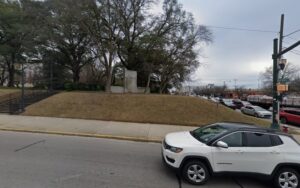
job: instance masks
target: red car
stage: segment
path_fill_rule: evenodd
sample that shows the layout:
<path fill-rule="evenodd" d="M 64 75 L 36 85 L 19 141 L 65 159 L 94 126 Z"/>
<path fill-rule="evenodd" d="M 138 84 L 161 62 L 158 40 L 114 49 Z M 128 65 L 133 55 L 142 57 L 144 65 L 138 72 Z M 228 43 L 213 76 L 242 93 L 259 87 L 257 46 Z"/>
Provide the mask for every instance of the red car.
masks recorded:
<path fill-rule="evenodd" d="M 286 124 L 286 123 L 290 123 L 300 125 L 300 109 L 287 108 L 283 108 L 282 110 L 281 108 L 280 115 L 280 119 L 281 123 Z"/>

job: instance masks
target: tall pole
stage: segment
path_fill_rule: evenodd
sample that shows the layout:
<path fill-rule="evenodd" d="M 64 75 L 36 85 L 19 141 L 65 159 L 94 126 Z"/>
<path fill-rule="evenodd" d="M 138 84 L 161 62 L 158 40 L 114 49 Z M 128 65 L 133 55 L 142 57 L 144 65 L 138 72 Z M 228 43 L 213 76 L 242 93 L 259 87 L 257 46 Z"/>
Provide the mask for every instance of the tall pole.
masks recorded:
<path fill-rule="evenodd" d="M 284 22 L 284 14 L 282 14 L 281 17 L 280 29 L 279 38 L 279 52 L 282 52 L 282 48 L 283 38 Z M 282 56 L 279 56 L 279 60 L 281 57 Z"/>
<path fill-rule="evenodd" d="M 280 30 L 279 37 L 279 53 L 283 52 L 282 51 L 283 38 L 284 22 L 284 14 L 281 14 Z M 277 94 L 277 102 L 278 100 L 277 107 L 278 107 L 277 111 L 278 125 L 278 129 L 280 126 L 280 106 L 281 100 L 280 102 L 279 97 L 280 93 L 278 91 Z M 282 57 L 280 54 L 278 57 L 279 62 L 280 60 L 281 62 Z M 277 70 L 277 78 L 278 76 L 279 70 Z M 277 81 L 278 83 L 278 80 Z"/>
<path fill-rule="evenodd" d="M 273 61 L 273 89 L 272 87 L 273 100 L 272 109 L 273 107 L 272 114 L 272 123 L 271 128 L 275 129 L 279 129 L 278 120 L 276 117 L 276 116 L 278 112 L 278 97 L 277 90 L 278 72 L 278 66 L 277 62 L 278 58 L 278 40 L 277 38 L 273 40 L 273 53 L 272 57 Z"/>
<path fill-rule="evenodd" d="M 237 90 L 237 84 L 236 86 L 237 79 L 234 79 L 234 81 L 235 93 Z"/>

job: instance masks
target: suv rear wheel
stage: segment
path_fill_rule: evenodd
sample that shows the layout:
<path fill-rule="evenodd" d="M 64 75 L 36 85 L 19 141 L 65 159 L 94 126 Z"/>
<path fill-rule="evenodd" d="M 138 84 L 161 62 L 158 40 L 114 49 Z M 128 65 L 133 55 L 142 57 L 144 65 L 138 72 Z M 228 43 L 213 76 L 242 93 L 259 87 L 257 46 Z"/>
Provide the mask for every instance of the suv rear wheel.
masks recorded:
<path fill-rule="evenodd" d="M 275 178 L 276 187 L 281 188 L 298 188 L 300 187 L 299 182 L 299 174 L 296 170 L 289 168 L 284 168 L 280 170 L 279 171 L 276 175 Z"/>
<path fill-rule="evenodd" d="M 196 160 L 191 160 L 184 165 L 182 172 L 182 174 L 185 180 L 190 183 L 196 185 L 202 185 L 206 183 L 210 176 L 206 166 L 201 162 Z"/>

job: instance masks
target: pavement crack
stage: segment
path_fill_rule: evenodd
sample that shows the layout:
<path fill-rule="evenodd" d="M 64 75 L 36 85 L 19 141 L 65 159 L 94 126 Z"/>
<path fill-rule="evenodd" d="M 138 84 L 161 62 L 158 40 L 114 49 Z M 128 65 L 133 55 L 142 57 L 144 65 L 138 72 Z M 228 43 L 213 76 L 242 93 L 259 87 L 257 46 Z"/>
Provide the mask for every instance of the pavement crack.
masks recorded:
<path fill-rule="evenodd" d="M 19 152 L 20 151 L 28 148 L 37 144 L 41 143 L 45 143 L 46 140 L 41 140 L 36 142 L 35 142 L 31 144 L 27 145 L 15 150 L 15 152 Z"/>
<path fill-rule="evenodd" d="M 235 178 L 232 178 L 232 179 L 240 188 L 244 188 L 242 184 Z"/>
<path fill-rule="evenodd" d="M 180 173 L 176 173 L 176 177 L 178 182 L 179 188 L 182 188 L 182 183 L 181 178 L 179 174 Z"/>
<path fill-rule="evenodd" d="M 73 174 L 75 175 L 70 175 L 58 178 L 59 179 L 53 180 L 58 183 L 60 182 L 69 181 L 71 180 L 80 178 L 82 175 L 83 174 Z"/>

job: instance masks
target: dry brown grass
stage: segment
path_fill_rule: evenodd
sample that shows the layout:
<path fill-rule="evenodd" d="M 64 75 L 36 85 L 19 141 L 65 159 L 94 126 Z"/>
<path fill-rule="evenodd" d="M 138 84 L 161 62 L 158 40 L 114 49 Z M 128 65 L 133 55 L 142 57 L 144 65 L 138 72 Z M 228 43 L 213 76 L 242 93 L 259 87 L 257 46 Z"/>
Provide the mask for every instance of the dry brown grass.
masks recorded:
<path fill-rule="evenodd" d="M 58 94 L 40 102 L 27 107 L 24 115 L 60 117 L 77 118 L 132 122 L 168 124 L 180 125 L 197 126 L 223 121 L 227 121 L 251 123 L 266 126 L 270 124 L 268 122 L 244 115 L 227 108 L 221 105 L 217 105 L 209 101 L 197 98 L 181 96 L 159 95 L 142 95 L 128 94 L 124 95 L 120 94 L 110 94 L 86 92 L 67 92 Z"/>
<path fill-rule="evenodd" d="M 20 90 L 18 89 L 0 89 L 0 102 L 8 99 L 12 97 L 17 96 L 20 94 Z"/>

